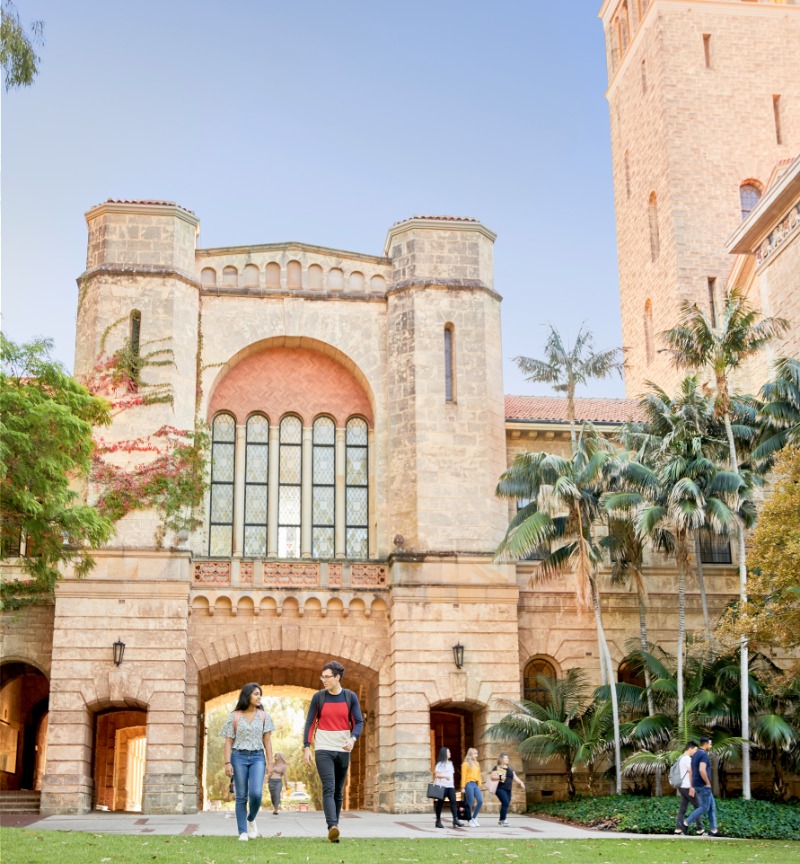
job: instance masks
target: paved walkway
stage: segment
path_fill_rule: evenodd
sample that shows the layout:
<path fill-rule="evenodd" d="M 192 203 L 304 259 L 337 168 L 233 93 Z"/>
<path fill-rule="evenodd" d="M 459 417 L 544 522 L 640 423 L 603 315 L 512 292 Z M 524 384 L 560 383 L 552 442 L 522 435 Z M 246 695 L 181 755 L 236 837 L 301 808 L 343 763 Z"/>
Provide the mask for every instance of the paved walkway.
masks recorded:
<path fill-rule="evenodd" d="M 479 818 L 480 828 L 435 829 L 433 814 L 382 814 L 365 811 L 343 812 L 340 826 L 342 838 L 435 838 L 554 839 L 643 838 L 647 836 L 588 830 L 525 815 L 509 814 L 509 827 L 498 827 L 496 814 L 487 814 L 486 818 Z M 37 817 L 33 814 L 24 814 L 25 818 L 15 823 L 11 817 L 23 814 L 4 814 L 3 825 L 10 826 L 17 824 L 30 830 L 54 830 L 89 832 L 99 834 L 142 834 L 198 836 L 229 836 L 237 834 L 233 812 L 215 811 L 181 815 L 147 815 L 99 812 L 83 815 Z M 322 812 L 283 811 L 276 817 L 268 810 L 258 817 L 257 823 L 262 836 L 303 837 L 324 837 L 327 831 Z"/>

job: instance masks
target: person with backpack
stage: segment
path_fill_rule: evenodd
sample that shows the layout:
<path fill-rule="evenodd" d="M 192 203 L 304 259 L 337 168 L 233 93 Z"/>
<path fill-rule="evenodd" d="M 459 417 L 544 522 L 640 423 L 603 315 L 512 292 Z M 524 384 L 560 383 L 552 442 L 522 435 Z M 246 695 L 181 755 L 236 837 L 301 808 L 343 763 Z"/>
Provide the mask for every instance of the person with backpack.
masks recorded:
<path fill-rule="evenodd" d="M 265 772 L 272 763 L 271 733 L 276 727 L 269 715 L 261 707 L 262 691 L 258 683 L 249 683 L 242 688 L 234 711 L 229 715 L 220 733 L 225 739 L 225 774 L 233 778 L 236 802 L 235 807 L 237 826 L 240 841 L 247 841 L 258 836 L 256 818 L 261 805 Z"/>
<path fill-rule="evenodd" d="M 669 773 L 669 783 L 679 794 L 681 799 L 676 821 L 675 834 L 684 834 L 683 823 L 689 804 L 694 810 L 694 803 L 695 791 L 692 785 L 692 757 L 697 749 L 697 743 L 691 740 L 686 743 L 683 754 L 679 758 L 672 766 Z"/>
<path fill-rule="evenodd" d="M 304 758 L 307 765 L 312 763 L 311 747 L 313 742 L 315 763 L 322 784 L 323 808 L 328 830 L 327 837 L 330 842 L 339 842 L 339 821 L 343 800 L 343 793 L 350 762 L 350 755 L 363 729 L 363 719 L 358 699 L 355 693 L 342 687 L 341 682 L 344 675 L 344 667 L 337 660 L 323 664 L 321 678 L 323 689 L 316 692 L 311 700 L 304 731 Z"/>
<path fill-rule="evenodd" d="M 697 806 L 683 823 L 684 833 L 688 833 L 688 829 L 692 822 L 696 822 L 699 836 L 719 837 L 716 818 L 716 808 L 711 786 L 711 767 L 709 755 L 712 744 L 711 739 L 707 737 L 702 737 L 698 748 L 691 758 L 692 772 L 692 785 L 696 794 Z M 705 814 L 709 821 L 709 830 L 705 831 L 702 826 L 702 818 Z"/>

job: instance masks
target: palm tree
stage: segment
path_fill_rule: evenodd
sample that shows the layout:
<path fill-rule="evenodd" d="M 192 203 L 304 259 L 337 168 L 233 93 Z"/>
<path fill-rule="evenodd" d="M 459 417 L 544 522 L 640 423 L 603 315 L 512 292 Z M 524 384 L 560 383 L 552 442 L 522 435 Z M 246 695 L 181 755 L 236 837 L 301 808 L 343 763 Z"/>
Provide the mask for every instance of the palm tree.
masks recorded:
<path fill-rule="evenodd" d="M 561 681 L 545 676 L 537 676 L 537 682 L 543 693 L 541 702 L 524 700 L 518 701 L 502 700 L 512 711 L 485 731 L 484 738 L 516 743 L 523 758 L 546 761 L 558 757 L 564 762 L 569 799 L 574 799 L 576 792 L 574 772 L 577 765 L 587 766 L 589 791 L 592 792 L 596 765 L 599 759 L 606 755 L 609 747 L 608 740 L 611 722 L 608 702 L 591 702 L 586 675 L 580 669 L 572 668 Z"/>
<path fill-rule="evenodd" d="M 773 457 L 780 450 L 787 446 L 800 445 L 800 360 L 788 357 L 779 359 L 774 365 L 775 375 L 772 380 L 763 385 L 761 392 L 763 402 L 760 408 L 759 417 L 763 427 L 759 442 L 752 455 L 755 462 L 766 462 L 767 467 L 771 467 Z"/>
<path fill-rule="evenodd" d="M 572 447 L 576 446 L 577 437 L 575 418 L 575 388 L 591 379 L 603 379 L 616 372 L 621 375 L 624 367 L 621 349 L 617 348 L 598 352 L 594 351 L 594 335 L 582 325 L 572 346 L 566 346 L 559 332 L 551 323 L 545 346 L 545 360 L 519 356 L 513 359 L 529 381 L 550 384 L 555 391 L 566 394 L 567 409 Z"/>
<path fill-rule="evenodd" d="M 713 374 L 715 390 L 715 416 L 724 422 L 729 449 L 730 468 L 734 472 L 738 472 L 739 462 L 731 421 L 731 403 L 730 374 L 749 358 L 757 354 L 773 339 L 785 333 L 790 324 L 784 319 L 775 317 L 761 318 L 759 312 L 750 306 L 743 291 L 735 289 L 728 294 L 723 312 L 717 325 L 696 305 L 685 301 L 681 304 L 679 325 L 661 334 L 676 368 L 698 371 L 707 370 Z M 741 685 L 742 737 L 745 741 L 742 751 L 742 774 L 743 796 L 747 801 L 751 796 L 750 779 L 749 726 L 746 685 L 748 662 L 748 647 L 744 634 L 741 639 Z M 744 526 L 740 524 L 738 532 L 739 569 L 741 602 L 745 604 L 747 595 L 747 571 Z"/>
<path fill-rule="evenodd" d="M 531 552 L 544 546 L 551 550 L 542 560 L 536 576 L 547 580 L 572 566 L 576 575 L 579 608 L 593 607 L 604 680 L 615 682 L 615 676 L 604 628 L 597 576 L 598 566 L 602 560 L 602 551 L 593 535 L 593 525 L 601 514 L 600 498 L 614 453 L 613 446 L 586 423 L 569 458 L 541 452 L 519 453 L 513 464 L 500 478 L 496 493 L 501 497 L 531 502 L 518 511 L 497 551 L 498 560 L 522 560 Z M 614 747 L 618 794 L 621 794 L 621 766 L 618 705 L 616 687 L 610 686 L 614 733 Z"/>

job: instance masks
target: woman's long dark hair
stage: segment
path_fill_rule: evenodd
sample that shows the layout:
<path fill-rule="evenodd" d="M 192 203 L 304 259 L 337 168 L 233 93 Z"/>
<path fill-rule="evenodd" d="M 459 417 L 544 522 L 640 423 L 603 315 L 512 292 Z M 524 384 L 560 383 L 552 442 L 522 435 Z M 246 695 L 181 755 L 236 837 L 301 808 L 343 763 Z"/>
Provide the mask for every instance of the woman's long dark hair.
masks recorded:
<path fill-rule="evenodd" d="M 241 689 L 235 709 L 235 711 L 247 711 L 250 707 L 250 697 L 254 690 L 258 690 L 260 694 L 262 693 L 261 686 L 257 683 L 248 683 Z"/>
<path fill-rule="evenodd" d="M 441 747 L 438 756 L 437 764 L 445 764 L 449 761 L 448 756 L 448 747 Z"/>

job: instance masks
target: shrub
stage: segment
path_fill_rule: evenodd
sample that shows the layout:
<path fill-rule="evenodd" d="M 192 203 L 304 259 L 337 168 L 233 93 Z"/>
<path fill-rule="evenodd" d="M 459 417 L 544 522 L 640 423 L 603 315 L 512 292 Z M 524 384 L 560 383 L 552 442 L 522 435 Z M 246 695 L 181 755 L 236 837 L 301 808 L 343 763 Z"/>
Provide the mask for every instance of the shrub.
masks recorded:
<path fill-rule="evenodd" d="M 680 800 L 675 796 L 670 795 L 659 798 L 649 798 L 627 795 L 589 798 L 577 798 L 573 801 L 543 803 L 532 805 L 530 812 L 551 816 L 584 825 L 595 825 L 605 830 L 649 834 L 672 834 Z M 719 832 L 729 837 L 757 839 L 796 840 L 800 835 L 800 806 L 793 804 L 780 804 L 764 801 L 736 799 L 722 800 L 717 799 L 716 803 Z"/>

